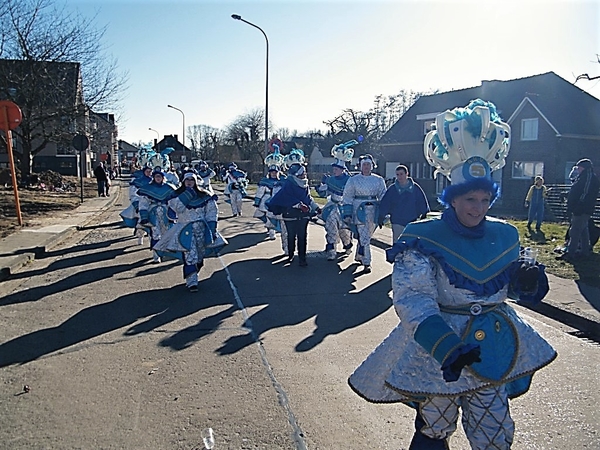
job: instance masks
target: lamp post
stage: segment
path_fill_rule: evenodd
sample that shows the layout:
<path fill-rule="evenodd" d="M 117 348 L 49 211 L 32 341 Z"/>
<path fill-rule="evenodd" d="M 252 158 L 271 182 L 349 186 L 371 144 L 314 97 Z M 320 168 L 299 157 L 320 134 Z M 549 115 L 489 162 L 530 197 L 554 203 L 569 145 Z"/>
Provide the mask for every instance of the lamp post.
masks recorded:
<path fill-rule="evenodd" d="M 160 135 L 158 131 L 154 129 L 149 127 L 148 129 L 151 131 L 155 132 L 157 134 L 156 147 L 156 151 L 158 151 L 158 143 L 160 139 Z"/>
<path fill-rule="evenodd" d="M 269 142 L 268 135 L 269 137 L 268 126 L 268 91 L 269 57 L 269 43 L 268 38 L 266 34 L 263 29 L 256 25 L 244 19 L 240 15 L 234 14 L 230 15 L 233 19 L 241 21 L 259 30 L 263 35 L 265 39 L 266 43 L 266 64 L 265 87 L 265 158 L 269 152 Z"/>
<path fill-rule="evenodd" d="M 183 124 L 182 142 L 183 148 L 183 154 L 185 154 L 185 116 L 184 112 L 180 109 L 171 105 L 167 105 L 168 108 L 170 108 L 174 109 L 178 111 L 182 114 Z M 191 152 L 191 148 L 190 151 L 190 159 L 189 163 L 191 163 L 192 157 Z"/>

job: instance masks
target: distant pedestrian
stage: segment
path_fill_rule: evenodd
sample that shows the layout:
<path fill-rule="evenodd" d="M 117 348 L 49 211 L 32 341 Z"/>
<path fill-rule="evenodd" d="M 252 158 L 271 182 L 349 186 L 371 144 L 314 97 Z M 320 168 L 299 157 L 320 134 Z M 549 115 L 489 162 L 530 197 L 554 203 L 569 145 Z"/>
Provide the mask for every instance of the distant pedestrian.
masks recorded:
<path fill-rule="evenodd" d="M 577 162 L 576 166 L 579 173 L 569 192 L 567 199 L 567 215 L 571 217 L 571 224 L 569 230 L 569 240 L 566 252 L 558 258 L 570 261 L 579 257 L 586 257 L 591 253 L 590 246 L 590 235 L 588 225 L 589 219 L 594 213 L 598 195 L 600 188 L 600 181 L 594 172 L 592 163 L 590 159 L 584 158 Z"/>
<path fill-rule="evenodd" d="M 530 187 L 526 196 L 524 206 L 529 209 L 528 214 L 528 219 L 527 228 L 530 229 L 533 221 L 536 220 L 536 231 L 541 231 L 541 225 L 543 221 L 545 201 L 548 195 L 548 189 L 544 184 L 544 179 L 540 176 L 536 176 L 534 180 L 534 184 Z"/>
<path fill-rule="evenodd" d="M 93 172 L 97 182 L 98 195 L 101 197 L 106 197 L 107 193 L 108 186 L 108 176 L 103 162 L 101 161 L 94 170 Z"/>
<path fill-rule="evenodd" d="M 393 243 L 395 243 L 408 223 L 412 222 L 420 218 L 424 218 L 430 209 L 426 196 L 422 189 L 409 175 L 408 168 L 404 165 L 398 165 L 395 170 L 396 175 L 396 179 L 392 185 L 388 188 L 379 206 L 379 218 L 378 223 L 380 227 L 384 224 L 385 217 L 389 215 L 392 226 Z"/>
<path fill-rule="evenodd" d="M 244 171 L 238 169 L 238 166 L 232 162 L 228 167 L 226 179 L 227 186 L 224 192 L 229 198 L 233 217 L 240 216 L 242 215 L 242 205 L 243 199 L 246 195 L 246 188 L 248 184 L 247 175 Z"/>

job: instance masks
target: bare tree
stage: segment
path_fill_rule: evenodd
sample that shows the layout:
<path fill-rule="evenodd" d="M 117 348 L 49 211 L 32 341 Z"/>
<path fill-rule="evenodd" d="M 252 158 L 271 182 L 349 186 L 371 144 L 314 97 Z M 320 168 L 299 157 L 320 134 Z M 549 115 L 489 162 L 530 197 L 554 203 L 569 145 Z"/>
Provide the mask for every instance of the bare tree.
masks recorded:
<path fill-rule="evenodd" d="M 225 133 L 226 140 L 236 146 L 243 158 L 262 161 L 265 157 L 264 152 L 264 140 L 260 140 L 264 133 L 264 110 L 260 109 L 255 109 L 247 113 L 237 117 L 232 123 L 227 126 Z"/>
<path fill-rule="evenodd" d="M 219 160 L 219 146 L 223 143 L 224 139 L 222 130 L 206 125 L 194 125 L 187 128 L 188 133 L 187 138 L 191 143 L 191 149 L 193 154 L 197 157 L 204 160 L 217 161 Z"/>
<path fill-rule="evenodd" d="M 82 133 L 90 134 L 87 117 L 90 111 L 115 110 L 119 107 L 120 94 L 126 89 L 127 74 L 118 71 L 117 62 L 107 54 L 102 44 L 105 28 L 98 28 L 95 23 L 96 17 L 86 18 L 76 12 L 66 11 L 65 7 L 57 8 L 52 0 L 4 0 L 0 18 L 0 98 L 10 99 L 19 105 L 23 114 L 22 124 L 14 133 L 22 143 L 20 158 L 22 174 L 27 175 L 31 172 L 32 158 L 51 142 L 65 146 L 75 134 Z"/>
<path fill-rule="evenodd" d="M 600 79 L 600 75 L 590 77 L 589 74 L 585 73 L 586 74 L 581 74 L 577 76 L 575 81 L 574 84 L 581 79 L 590 80 L 590 81 L 593 80 Z M 597 54 L 596 56 L 597 60 L 597 61 L 600 65 L 600 55 Z"/>

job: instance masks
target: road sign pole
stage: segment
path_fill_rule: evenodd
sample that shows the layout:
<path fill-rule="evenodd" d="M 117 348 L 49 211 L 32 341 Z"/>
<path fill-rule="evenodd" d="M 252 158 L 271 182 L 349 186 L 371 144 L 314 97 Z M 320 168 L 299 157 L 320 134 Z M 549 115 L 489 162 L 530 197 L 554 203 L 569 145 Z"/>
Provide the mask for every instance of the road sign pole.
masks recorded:
<path fill-rule="evenodd" d="M 21 117 L 20 109 L 14 103 L 8 104 L 8 102 L 2 102 L 1 106 L 2 110 L 2 127 L 5 131 L 11 176 L 15 200 L 16 213 L 19 226 L 23 226 L 23 222 L 18 191 L 18 187 L 14 160 L 12 148 L 12 140 L 11 123 L 18 125 L 21 121 L 20 117 Z M 14 112 L 15 107 L 18 112 L 18 118 L 12 118 L 12 121 L 9 121 L 9 108 L 12 108 L 13 112 Z"/>

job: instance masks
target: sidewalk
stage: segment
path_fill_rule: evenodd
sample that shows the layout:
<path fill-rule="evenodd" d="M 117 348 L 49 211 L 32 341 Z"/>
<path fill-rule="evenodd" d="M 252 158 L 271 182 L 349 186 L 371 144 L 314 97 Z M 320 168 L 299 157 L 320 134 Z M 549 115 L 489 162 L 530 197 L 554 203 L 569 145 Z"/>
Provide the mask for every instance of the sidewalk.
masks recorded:
<path fill-rule="evenodd" d="M 98 215 L 114 204 L 119 197 L 122 180 L 118 183 L 114 183 L 111 189 L 111 196 L 106 198 L 102 197 L 87 199 L 78 207 L 62 217 L 45 221 L 47 225 L 25 228 L 20 231 L 0 240 L 0 282 L 10 276 L 13 271 L 25 265 L 31 260 L 40 257 L 57 245 L 80 227 L 84 227 L 92 223 Z M 600 289 L 580 284 L 578 281 L 563 279 L 549 274 L 550 292 L 540 305 L 530 309 L 581 331 L 578 335 L 600 341 Z M 391 247 L 391 230 L 387 228 L 375 230 L 372 244 L 383 249 Z M 312 242 L 308 245 L 312 248 L 324 247 L 324 243 Z M 249 206 L 252 202 L 245 202 L 244 206 Z M 251 218 L 248 214 L 248 220 L 257 220 Z M 310 233 L 308 241 L 312 241 Z"/>
<path fill-rule="evenodd" d="M 39 258 L 56 246 L 70 235 L 76 231 L 78 227 L 84 227 L 92 223 L 98 215 L 116 202 L 120 194 L 121 182 L 112 184 L 110 197 L 85 198 L 83 203 L 73 210 L 58 214 L 59 217 L 46 218 L 38 225 L 24 228 L 0 240 L 0 282 L 8 277 L 13 272 L 35 258 Z"/>

